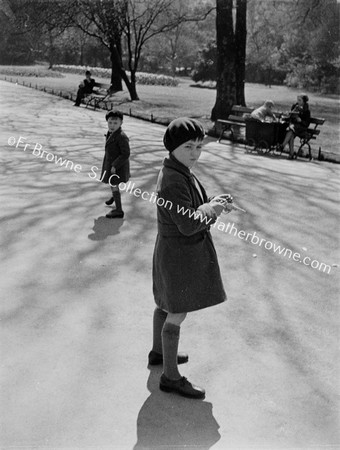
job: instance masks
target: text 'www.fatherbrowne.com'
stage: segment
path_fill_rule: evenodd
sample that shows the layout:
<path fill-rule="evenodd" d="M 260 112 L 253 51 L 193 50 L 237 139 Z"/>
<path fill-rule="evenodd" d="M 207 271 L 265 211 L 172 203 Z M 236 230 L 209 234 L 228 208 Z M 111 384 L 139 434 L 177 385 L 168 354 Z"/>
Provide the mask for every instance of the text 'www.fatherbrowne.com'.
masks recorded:
<path fill-rule="evenodd" d="M 270 241 L 257 235 L 256 231 L 249 233 L 243 230 L 238 230 L 234 223 L 224 223 L 218 216 L 216 221 L 213 224 L 213 219 L 203 215 L 192 209 L 177 205 L 177 212 L 183 215 L 186 215 L 190 218 L 198 219 L 207 225 L 211 224 L 211 228 L 215 228 L 225 233 L 235 236 L 242 240 L 247 241 L 254 245 L 256 245 L 274 253 L 293 260 L 307 266 L 309 266 L 315 269 L 329 274 L 331 271 L 331 266 L 313 259 L 308 256 L 303 256 L 298 252 L 294 252 L 290 249 Z"/>

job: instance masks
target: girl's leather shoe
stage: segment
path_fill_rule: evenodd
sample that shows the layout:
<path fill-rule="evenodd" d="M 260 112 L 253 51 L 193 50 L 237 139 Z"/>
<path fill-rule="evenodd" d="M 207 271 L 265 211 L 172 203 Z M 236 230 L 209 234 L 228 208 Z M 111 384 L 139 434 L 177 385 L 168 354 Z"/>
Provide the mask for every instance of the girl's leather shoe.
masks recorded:
<path fill-rule="evenodd" d="M 124 217 L 124 213 L 123 211 L 119 211 L 114 209 L 110 213 L 106 214 L 106 218 L 114 219 L 115 218 L 122 218 Z"/>
<path fill-rule="evenodd" d="M 163 364 L 163 355 L 152 350 L 148 355 L 148 359 L 149 365 L 159 365 Z M 178 353 L 177 358 L 177 364 L 183 364 L 187 362 L 189 358 L 187 354 L 183 353 Z"/>
<path fill-rule="evenodd" d="M 167 392 L 173 392 L 177 393 L 182 396 L 195 399 L 205 399 L 205 390 L 199 387 L 192 384 L 184 377 L 182 377 L 178 380 L 174 380 L 168 379 L 163 373 L 160 380 L 160 390 Z"/>

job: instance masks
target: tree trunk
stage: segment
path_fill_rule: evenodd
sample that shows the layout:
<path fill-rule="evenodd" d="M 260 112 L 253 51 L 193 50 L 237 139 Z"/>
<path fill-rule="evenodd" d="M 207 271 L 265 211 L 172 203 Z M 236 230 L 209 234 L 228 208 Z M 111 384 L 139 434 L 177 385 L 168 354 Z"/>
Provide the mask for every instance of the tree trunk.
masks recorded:
<path fill-rule="evenodd" d="M 110 47 L 111 71 L 111 87 L 112 91 L 122 91 L 123 89 L 122 85 L 121 66 L 121 58 L 116 45 L 115 42 L 111 42 Z"/>
<path fill-rule="evenodd" d="M 52 69 L 53 68 L 54 60 L 54 52 L 55 54 L 53 39 L 52 33 L 49 29 L 49 41 L 48 58 L 49 65 L 48 69 Z"/>
<path fill-rule="evenodd" d="M 247 24 L 247 0 L 237 0 L 236 22 L 235 31 L 236 53 L 235 69 L 236 73 L 236 100 L 237 104 L 245 106 L 245 95 L 244 91 L 245 85 L 245 72 L 246 50 Z"/>
<path fill-rule="evenodd" d="M 127 75 L 124 69 L 122 68 L 121 74 L 124 81 L 129 92 L 131 101 L 139 100 L 139 99 L 136 88 L 136 81 L 135 72 L 133 71 L 131 71 L 131 81 L 129 80 Z"/>
<path fill-rule="evenodd" d="M 79 62 L 80 66 L 84 66 L 84 46 L 82 42 L 80 45 L 80 57 Z"/>
<path fill-rule="evenodd" d="M 111 87 L 112 91 L 122 91 L 122 81 L 123 79 L 129 92 L 131 101 L 139 100 L 136 89 L 136 82 L 135 73 L 131 72 L 131 81 L 130 81 L 122 64 L 121 53 L 119 52 L 120 44 L 120 40 L 117 47 L 116 43 L 112 43 L 110 46 L 111 54 L 112 69 L 111 78 Z"/>
<path fill-rule="evenodd" d="M 236 74 L 235 70 L 236 60 L 236 51 L 235 38 L 233 28 L 233 0 L 216 0 L 216 24 L 217 46 L 217 86 L 216 101 L 211 114 L 211 120 L 215 121 L 218 119 L 226 119 L 230 113 L 233 105 L 237 103 L 236 90 Z"/>

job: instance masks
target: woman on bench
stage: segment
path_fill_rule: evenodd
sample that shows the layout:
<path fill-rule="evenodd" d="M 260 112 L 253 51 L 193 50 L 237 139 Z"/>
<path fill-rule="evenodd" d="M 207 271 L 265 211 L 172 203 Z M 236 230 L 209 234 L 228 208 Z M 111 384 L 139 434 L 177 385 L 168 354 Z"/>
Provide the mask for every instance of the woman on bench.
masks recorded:
<path fill-rule="evenodd" d="M 289 159 L 294 159 L 294 140 L 296 136 L 300 137 L 304 137 L 310 123 L 311 115 L 308 102 L 310 100 L 306 94 L 301 94 L 297 96 L 297 102 L 292 106 L 291 111 L 289 117 L 289 124 L 285 138 L 280 148 L 281 152 L 288 143 L 289 145 Z"/>

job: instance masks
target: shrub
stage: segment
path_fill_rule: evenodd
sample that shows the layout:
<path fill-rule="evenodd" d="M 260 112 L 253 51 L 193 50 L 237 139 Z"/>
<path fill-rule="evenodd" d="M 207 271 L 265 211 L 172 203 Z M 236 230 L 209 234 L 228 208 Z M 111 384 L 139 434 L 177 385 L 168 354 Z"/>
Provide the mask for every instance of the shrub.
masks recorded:
<path fill-rule="evenodd" d="M 310 64 L 300 64 L 295 64 L 295 66 L 291 72 L 287 74 L 285 82 L 289 87 L 301 88 L 322 93 L 339 94 L 340 90 L 340 83 L 339 81 L 340 69 L 329 63 L 324 65 Z"/>
<path fill-rule="evenodd" d="M 149 73 L 137 72 L 136 76 L 136 80 L 137 84 L 146 85 L 157 85 L 177 87 L 179 81 L 175 78 L 170 76 L 153 74 Z M 111 69 L 107 68 L 93 67 L 89 67 L 69 65 L 55 65 L 53 69 L 58 69 L 58 71 L 66 73 L 71 73 L 75 74 L 84 75 L 86 70 L 90 70 L 92 75 L 95 77 L 106 78 L 111 78 Z M 129 75 L 129 72 L 126 73 Z"/>
<path fill-rule="evenodd" d="M 212 41 L 204 48 L 199 52 L 198 59 L 192 72 L 192 78 L 194 82 L 203 81 L 215 81 L 217 77 L 217 47 L 215 41 Z"/>
<path fill-rule="evenodd" d="M 0 66 L 0 73 L 5 75 L 14 76 L 42 77 L 60 78 L 64 77 L 62 73 L 39 67 L 33 67 L 35 66 L 30 67 L 14 66 Z"/>

